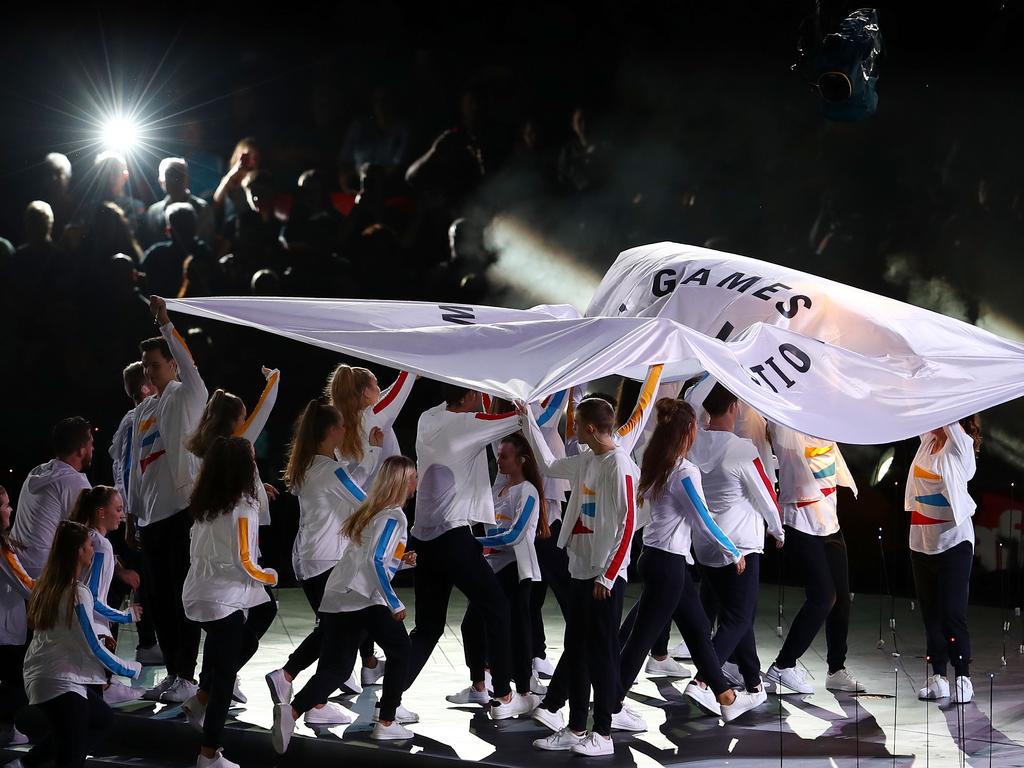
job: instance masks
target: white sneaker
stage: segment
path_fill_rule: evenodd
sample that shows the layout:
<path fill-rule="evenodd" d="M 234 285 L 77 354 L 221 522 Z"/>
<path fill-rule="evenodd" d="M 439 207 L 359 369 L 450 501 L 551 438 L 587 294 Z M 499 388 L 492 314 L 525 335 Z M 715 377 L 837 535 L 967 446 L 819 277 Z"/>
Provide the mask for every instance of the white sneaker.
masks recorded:
<path fill-rule="evenodd" d="M 710 714 L 721 717 L 722 713 L 721 707 L 714 693 L 710 688 L 702 686 L 695 681 L 691 681 L 684 690 L 684 694 L 690 698 L 702 709 Z"/>
<path fill-rule="evenodd" d="M 826 677 L 826 681 L 825 686 L 827 690 L 853 693 L 866 692 L 866 687 L 862 684 L 844 667 L 834 673 L 829 673 Z"/>
<path fill-rule="evenodd" d="M 580 742 L 571 746 L 570 751 L 574 754 L 585 756 L 604 756 L 614 754 L 614 744 L 610 737 L 605 737 L 595 732 L 588 732 Z"/>
<path fill-rule="evenodd" d="M 531 718 L 545 726 L 556 733 L 565 730 L 566 727 L 563 715 L 559 712 L 553 712 L 541 706 L 537 706 L 530 714 Z"/>
<path fill-rule="evenodd" d="M 183 703 L 190 698 L 196 695 L 198 688 L 197 684 L 183 678 L 176 678 L 173 684 L 160 695 L 160 701 L 166 703 Z"/>
<path fill-rule="evenodd" d="M 406 708 L 400 704 L 396 709 L 395 722 L 405 725 L 419 722 L 419 715 Z M 380 706 L 378 702 L 373 709 L 372 721 L 375 723 L 379 722 Z"/>
<path fill-rule="evenodd" d="M 547 692 L 547 687 L 540 679 L 537 672 L 535 671 L 531 674 L 530 683 L 530 691 L 538 696 L 543 697 Z"/>
<path fill-rule="evenodd" d="M 375 724 L 372 732 L 370 738 L 376 740 L 404 740 L 414 738 L 415 734 L 395 720 L 390 726 L 385 726 L 379 723 Z"/>
<path fill-rule="evenodd" d="M 357 719 L 357 714 L 334 702 L 329 701 L 322 707 L 315 707 L 307 711 L 303 717 L 305 724 L 309 726 L 350 724 Z"/>
<path fill-rule="evenodd" d="M 955 682 L 951 694 L 951 702 L 958 704 L 966 704 L 973 700 L 974 696 L 974 691 L 973 684 L 970 678 L 966 676 L 960 676 L 955 678 Z"/>
<path fill-rule="evenodd" d="M 807 681 L 806 670 L 801 667 L 795 667 L 780 669 L 773 663 L 765 674 L 766 679 L 775 684 L 775 693 L 780 695 L 787 694 L 814 694 L 814 688 Z"/>
<path fill-rule="evenodd" d="M 155 701 L 159 701 L 161 697 L 174 683 L 176 679 L 174 676 L 166 675 L 163 679 L 152 688 L 145 691 L 142 698 L 146 700 Z"/>
<path fill-rule="evenodd" d="M 645 672 L 649 675 L 673 677 L 682 679 L 691 677 L 691 673 L 687 670 L 673 658 L 669 656 L 662 660 L 658 660 L 652 656 L 648 658 L 645 668 Z"/>
<path fill-rule="evenodd" d="M 746 712 L 758 706 L 767 700 L 767 695 L 762 685 L 758 691 L 753 693 L 743 690 L 734 691 L 736 698 L 732 704 L 721 704 L 722 719 L 726 722 L 730 722 Z"/>
<path fill-rule="evenodd" d="M 547 751 L 570 751 L 573 746 L 582 742 L 586 738 L 587 734 L 576 734 L 567 728 L 563 728 L 547 737 L 538 739 L 533 742 L 533 747 Z"/>
<path fill-rule="evenodd" d="M 382 659 L 377 659 L 377 663 L 375 667 L 370 668 L 362 665 L 361 672 L 361 686 L 375 685 L 385 674 L 385 668 L 386 660 Z"/>
<path fill-rule="evenodd" d="M 647 730 L 647 725 L 644 719 L 639 713 L 623 704 L 620 712 L 613 714 L 611 720 L 611 729 L 616 730 L 635 732 L 642 732 Z"/>
<path fill-rule="evenodd" d="M 232 692 L 232 700 L 242 704 L 246 704 L 248 700 L 246 695 L 242 691 L 240 677 L 236 675 Z"/>
<path fill-rule="evenodd" d="M 477 704 L 487 706 L 491 700 L 486 690 L 480 691 L 476 690 L 473 686 L 470 686 L 454 694 L 446 695 L 445 698 L 449 703 L 458 704 Z"/>
<path fill-rule="evenodd" d="M 950 688 L 948 679 L 938 674 L 934 674 L 927 679 L 926 686 L 919 690 L 918 698 L 922 700 L 936 700 L 942 698 L 948 698 L 950 695 Z"/>
<path fill-rule="evenodd" d="M 206 710 L 206 706 L 202 704 L 197 695 L 193 696 L 183 703 L 182 708 L 187 721 L 193 728 L 199 732 L 203 732 Z"/>
<path fill-rule="evenodd" d="M 554 665 L 546 658 L 535 657 L 532 662 L 533 670 L 537 675 L 542 675 L 548 678 L 554 675 Z"/>
<path fill-rule="evenodd" d="M 492 720 L 499 720 L 511 718 L 521 715 L 529 714 L 539 706 L 541 698 L 531 693 L 521 694 L 513 692 L 509 701 L 505 702 L 493 698 L 490 703 L 489 714 Z"/>
<path fill-rule="evenodd" d="M 295 729 L 295 721 L 290 704 L 282 704 L 274 706 L 274 715 L 271 736 L 273 748 L 279 754 L 285 754 Z"/>
<path fill-rule="evenodd" d="M 265 679 L 269 688 L 272 700 L 275 705 L 286 704 L 290 703 L 292 696 L 292 683 L 285 678 L 283 670 L 279 669 L 265 675 Z"/>
<path fill-rule="evenodd" d="M 146 693 L 141 689 L 132 687 L 124 684 L 112 678 L 110 683 L 103 691 L 103 699 L 106 704 L 112 705 L 140 699 Z"/>
<path fill-rule="evenodd" d="M 679 659 L 691 659 L 692 656 L 685 642 L 686 641 L 680 641 L 674 648 L 670 650 L 669 655 L 674 658 Z"/>
<path fill-rule="evenodd" d="M 722 666 L 722 672 L 730 683 L 734 684 L 736 686 L 744 686 L 744 682 L 742 674 L 739 669 L 738 665 L 732 662 L 726 661 Z"/>
<path fill-rule="evenodd" d="M 164 664 L 164 657 L 158 643 L 147 647 L 137 646 L 135 655 L 136 661 L 143 665 L 160 665 Z"/>
<path fill-rule="evenodd" d="M 357 695 L 362 693 L 363 688 L 360 682 L 360 673 L 354 670 L 352 674 L 341 687 L 341 691 L 344 693 L 348 693 Z"/>
<path fill-rule="evenodd" d="M 223 750 L 218 748 L 215 758 L 207 758 L 200 754 L 197 760 L 196 768 L 240 768 L 239 764 L 229 760 L 223 756 Z"/>

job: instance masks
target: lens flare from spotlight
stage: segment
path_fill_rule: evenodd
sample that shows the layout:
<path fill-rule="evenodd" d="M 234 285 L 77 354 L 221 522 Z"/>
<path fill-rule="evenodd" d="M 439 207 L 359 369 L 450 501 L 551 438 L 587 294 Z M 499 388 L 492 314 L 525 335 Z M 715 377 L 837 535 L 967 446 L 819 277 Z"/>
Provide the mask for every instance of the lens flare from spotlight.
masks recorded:
<path fill-rule="evenodd" d="M 139 127 L 135 121 L 128 117 L 122 116 L 115 116 L 105 121 L 101 130 L 101 141 L 105 149 L 125 154 L 135 148 L 139 140 Z"/>
<path fill-rule="evenodd" d="M 883 452 L 873 474 L 872 484 L 877 485 L 883 480 L 888 473 L 893 463 L 895 456 L 894 449 L 890 447 Z"/>

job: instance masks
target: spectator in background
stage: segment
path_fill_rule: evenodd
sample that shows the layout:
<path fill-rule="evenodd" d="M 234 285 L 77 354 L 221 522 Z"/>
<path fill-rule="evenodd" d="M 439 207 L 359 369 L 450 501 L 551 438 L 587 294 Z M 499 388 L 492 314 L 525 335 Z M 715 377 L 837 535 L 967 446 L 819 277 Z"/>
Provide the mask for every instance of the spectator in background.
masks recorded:
<path fill-rule="evenodd" d="M 263 268 L 283 268 L 281 231 L 282 223 L 278 218 L 274 208 L 275 187 L 273 177 L 268 171 L 260 170 L 248 175 L 242 185 L 246 195 L 246 207 L 238 211 L 237 215 L 227 222 L 225 229 L 232 251 L 243 269 L 249 274 Z"/>
<path fill-rule="evenodd" d="M 596 141 L 593 135 L 589 111 L 583 107 L 577 107 L 573 112 L 571 122 L 573 135 L 562 148 L 558 158 L 557 173 L 559 185 L 566 191 L 572 193 L 580 193 L 596 188 L 606 178 L 608 171 L 608 144 Z"/>
<path fill-rule="evenodd" d="M 356 193 L 359 182 L 358 171 L 364 164 L 369 163 L 381 167 L 384 172 L 388 191 L 393 194 L 397 187 L 402 187 L 401 180 L 410 160 L 411 130 L 400 114 L 398 103 L 394 90 L 386 86 L 378 86 L 372 93 L 372 115 L 365 117 L 358 117 L 352 122 L 346 135 L 339 156 L 339 183 L 343 192 Z"/>
<path fill-rule="evenodd" d="M 146 274 L 148 290 L 158 295 L 177 297 L 185 286 L 185 262 L 191 258 L 190 270 L 213 270 L 213 257 L 208 247 L 198 236 L 199 216 L 191 202 L 175 202 L 166 207 L 166 233 L 169 238 L 150 247 L 146 252 L 141 265 Z"/>
<path fill-rule="evenodd" d="M 209 200 L 217 188 L 223 172 L 224 159 L 205 148 L 203 122 L 197 119 L 188 119 L 182 123 L 179 136 L 181 155 L 188 164 L 191 189 L 200 197 Z"/>
<path fill-rule="evenodd" d="M 72 177 L 72 169 L 70 161 L 63 153 L 51 152 L 45 156 L 42 166 L 42 175 L 40 191 L 41 199 L 50 204 L 54 214 L 53 237 L 59 241 L 66 226 L 73 216 L 75 207 L 73 198 L 69 191 Z"/>
<path fill-rule="evenodd" d="M 246 179 L 260 169 L 261 153 L 254 137 L 245 137 L 236 144 L 231 157 L 227 174 L 221 179 L 213 195 L 212 202 L 219 221 L 226 221 L 247 207 L 246 194 L 241 185 Z"/>
<path fill-rule="evenodd" d="M 144 203 L 130 195 L 128 184 L 130 176 L 125 156 L 112 151 L 103 151 L 95 157 L 94 166 L 98 195 L 97 202 L 101 204 L 107 202 L 115 204 L 122 212 L 133 236 L 138 232 L 143 220 L 146 209 Z M 92 215 L 93 211 L 86 210 L 86 215 Z"/>
<path fill-rule="evenodd" d="M 81 246 L 80 252 L 81 262 L 80 267 L 85 278 L 91 281 L 105 284 L 109 275 L 110 259 L 117 254 L 129 255 L 138 265 L 143 257 L 142 249 L 133 235 L 130 223 L 123 210 L 113 202 L 102 202 L 94 213 L 92 224 Z"/>
<path fill-rule="evenodd" d="M 152 205 L 147 209 L 143 234 L 143 244 L 146 248 L 165 239 L 168 226 L 165 212 L 169 206 L 176 203 L 186 203 L 192 206 L 197 215 L 197 237 L 205 242 L 211 243 L 214 232 L 214 221 L 213 212 L 206 201 L 192 194 L 189 188 L 190 175 L 189 166 L 183 158 L 171 157 L 162 159 L 159 165 L 159 183 L 166 196 Z"/>

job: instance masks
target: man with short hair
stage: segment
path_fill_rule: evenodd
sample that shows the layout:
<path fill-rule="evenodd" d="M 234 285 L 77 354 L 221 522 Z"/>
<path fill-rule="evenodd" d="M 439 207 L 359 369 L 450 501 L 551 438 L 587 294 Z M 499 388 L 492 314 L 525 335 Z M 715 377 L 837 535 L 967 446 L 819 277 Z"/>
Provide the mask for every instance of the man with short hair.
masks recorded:
<path fill-rule="evenodd" d="M 92 464 L 94 439 L 90 423 L 82 417 L 69 417 L 57 423 L 51 432 L 55 458 L 32 469 L 24 482 L 18 498 L 17 511 L 10 537 L 22 546 L 19 557 L 27 573 L 36 580 L 40 577 L 50 552 L 58 524 L 67 518 L 81 491 L 92 487 L 84 472 Z"/>
<path fill-rule="evenodd" d="M 165 192 L 165 197 L 152 204 L 146 211 L 144 228 L 140 235 L 143 247 L 147 248 L 165 239 L 170 226 L 166 214 L 169 207 L 176 203 L 186 203 L 194 209 L 197 219 L 196 236 L 205 242 L 211 242 L 214 229 L 214 219 L 212 210 L 206 201 L 192 194 L 189 188 L 190 176 L 188 164 L 184 158 L 176 157 L 168 157 L 161 160 L 158 172 L 158 178 L 161 189 Z"/>
<path fill-rule="evenodd" d="M 154 245 L 147 250 L 140 265 L 146 274 L 149 288 L 158 295 L 179 296 L 185 283 L 186 262 L 197 259 L 207 264 L 213 260 L 206 244 L 198 238 L 197 229 L 200 222 L 195 209 L 189 202 L 171 203 L 166 209 L 166 231 L 169 239 Z"/>
<path fill-rule="evenodd" d="M 96 176 L 95 182 L 98 191 L 97 204 L 106 201 L 116 204 L 124 213 L 134 236 L 138 231 L 146 209 L 142 201 L 132 197 L 127 189 L 129 173 L 126 157 L 116 152 L 107 150 L 98 154 L 93 162 Z M 92 212 L 87 210 L 87 215 L 91 216 Z"/>
<path fill-rule="evenodd" d="M 127 474 L 128 505 L 141 530 L 145 580 L 152 586 L 152 612 L 167 668 L 167 676 L 146 694 L 147 698 L 180 703 L 197 693 L 194 676 L 201 628 L 186 618 L 182 602 L 182 589 L 189 567 L 191 516 L 188 506 L 200 460 L 185 448 L 186 438 L 195 431 L 208 398 L 207 390 L 185 342 L 169 320 L 164 299 L 152 295 L 149 306 L 160 327 L 160 336 L 141 342 L 143 371 L 156 391 L 136 405 L 132 421 L 130 468 Z"/>

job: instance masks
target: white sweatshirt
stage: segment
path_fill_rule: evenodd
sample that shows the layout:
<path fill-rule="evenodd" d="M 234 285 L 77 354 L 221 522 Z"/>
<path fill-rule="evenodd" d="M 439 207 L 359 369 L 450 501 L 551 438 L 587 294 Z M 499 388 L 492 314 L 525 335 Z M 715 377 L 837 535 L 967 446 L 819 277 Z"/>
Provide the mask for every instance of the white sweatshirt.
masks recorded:
<path fill-rule="evenodd" d="M 107 680 L 105 669 L 116 675 L 134 679 L 140 674 L 141 666 L 138 662 L 122 660 L 107 650 L 97 635 L 91 618 L 94 611 L 91 595 L 86 586 L 78 582 L 73 588 L 68 590 L 58 610 L 56 623 L 49 630 L 35 632 L 26 654 L 24 665 L 25 688 L 31 705 L 38 705 L 70 691 L 86 697 L 86 685 L 105 684 Z M 65 623 L 68 599 L 76 601 L 70 626 Z"/>
<path fill-rule="evenodd" d="M 957 422 L 943 428 L 948 439 L 937 453 L 932 453 L 937 440 L 930 432 L 920 436 L 921 443 L 908 474 L 905 495 L 905 509 L 911 513 L 909 544 L 911 550 L 927 554 L 939 554 L 965 541 L 975 542 L 972 517 L 977 506 L 968 491 L 967 483 L 975 475 L 976 463 L 973 440 Z"/>
<path fill-rule="evenodd" d="M 266 425 L 277 399 L 280 382 L 280 370 L 274 369 L 268 376 L 265 388 L 253 410 L 249 414 L 237 435 L 246 438 L 254 447 Z M 256 488 L 260 526 L 267 526 L 271 524 L 269 498 L 257 469 Z"/>
<path fill-rule="evenodd" d="M 97 635 L 111 636 L 109 623 L 126 624 L 133 622 L 132 612 L 115 610 L 107 604 L 107 597 L 115 567 L 115 558 L 111 542 L 95 529 L 90 529 L 89 533 L 94 549 L 94 557 L 89 569 L 81 575 L 89 590 L 94 604 L 93 621 Z"/>
<path fill-rule="evenodd" d="M 219 515 L 211 520 L 195 521 L 191 529 L 190 567 L 182 589 L 182 600 L 186 616 L 194 622 L 211 622 L 224 618 L 238 610 L 245 610 L 270 601 L 264 586 L 275 586 L 278 580 L 276 571 L 259 567 L 256 563 L 258 547 L 259 509 L 257 500 L 243 497 L 229 513 Z"/>
<path fill-rule="evenodd" d="M 720 550 L 727 562 L 737 562 L 741 554 L 725 532 L 719 527 L 709 510 L 702 489 L 701 473 L 697 467 L 685 458 L 680 460 L 670 474 L 659 496 L 649 501 L 645 500 L 643 506 L 649 506 L 651 520 L 643 531 L 644 546 L 684 556 L 689 564 L 694 564 L 691 553 L 692 531 L 695 527 Z"/>
<path fill-rule="evenodd" d="M 38 578 L 41 574 L 51 549 L 58 524 L 63 520 L 67 519 L 82 490 L 92 488 L 88 478 L 60 459 L 54 459 L 33 469 L 23 483 L 18 499 L 17 510 L 10 536 L 22 546 L 19 555 L 22 564 L 31 577 Z"/>
<path fill-rule="evenodd" d="M 569 568 L 572 579 L 594 579 L 608 589 L 612 589 L 618 576 L 625 579 L 630 557 L 630 544 L 637 525 L 636 498 L 639 470 L 623 447 L 617 445 L 613 450 L 598 455 L 589 450 L 561 459 L 552 456 L 531 413 L 526 433 L 543 472 L 568 480 L 573 488 L 565 512 L 557 546 L 568 549 Z"/>
<path fill-rule="evenodd" d="M 857 489 L 838 446 L 834 442 L 802 434 L 782 425 L 771 423 L 769 429 L 779 465 L 779 500 L 782 505 L 785 524 L 804 533 L 821 536 L 829 535 L 839 531 L 836 490 L 841 485 L 850 488 L 856 497 Z"/>
<path fill-rule="evenodd" d="M 485 558 L 495 574 L 514 562 L 518 565 L 519 580 L 541 581 L 541 574 L 535 548 L 535 542 L 540 512 L 540 498 L 537 490 L 528 480 L 512 486 L 505 485 L 494 492 L 496 526 L 488 529 L 485 536 L 477 538 L 484 548 Z"/>
<path fill-rule="evenodd" d="M 516 413 L 497 415 L 478 413 L 450 412 L 444 402 L 422 413 L 418 424 L 416 448 L 419 483 L 413 536 L 428 542 L 453 529 L 479 522 L 493 526 L 495 522 L 490 480 L 487 469 L 485 449 L 488 444 L 520 429 L 522 421 Z"/>
<path fill-rule="evenodd" d="M 408 525 L 403 511 L 396 507 L 378 512 L 363 531 L 359 543 L 345 538 L 344 555 L 334 567 L 328 580 L 319 611 L 331 613 L 350 612 L 378 605 L 386 606 L 394 615 L 406 609 L 390 583 L 396 572 L 403 567 L 402 558 L 405 553 Z"/>
<path fill-rule="evenodd" d="M 198 426 L 208 398 L 208 392 L 184 340 L 169 322 L 160 328 L 161 335 L 167 342 L 178 367 L 180 380 L 170 382 L 162 394 L 147 397 L 134 409 L 131 448 L 131 464 L 127 485 L 130 495 L 128 507 L 135 516 L 140 527 L 169 518 L 187 507 L 199 466 L 199 459 L 185 448 L 185 443 Z"/>
<path fill-rule="evenodd" d="M 393 426 L 410 394 L 415 380 L 415 375 L 402 371 L 391 386 L 382 392 L 378 402 L 362 410 L 362 425 L 360 436 L 363 452 L 363 458 L 361 462 L 339 455 L 338 458 L 354 481 L 364 488 L 370 487 L 384 461 L 388 458 L 402 454 Z M 380 428 L 384 435 L 382 447 L 372 446 L 369 441 L 369 435 L 374 428 Z"/>
<path fill-rule="evenodd" d="M 27 639 L 27 625 L 26 602 L 30 596 L 35 582 L 28 574 L 14 551 L 0 544 L 0 645 L 24 645 Z"/>
<path fill-rule="evenodd" d="M 688 457 L 701 471 L 704 495 L 715 521 L 742 554 L 762 553 L 764 549 L 764 522 L 774 538 L 784 540 L 783 522 L 774 489 L 766 474 L 759 453 L 751 441 L 730 432 L 698 429 L 697 437 Z M 698 562 L 706 566 L 721 567 L 731 563 L 735 560 L 723 554 L 721 544 L 704 536 L 696 536 L 693 543 Z"/>
<path fill-rule="evenodd" d="M 129 496 L 126 490 L 126 483 L 128 479 L 128 471 L 131 465 L 131 438 L 134 413 L 134 408 L 127 412 L 120 422 L 114 433 L 108 453 L 111 458 L 114 486 L 118 491 L 127 507 Z"/>
<path fill-rule="evenodd" d="M 299 526 L 293 547 L 293 568 L 297 579 L 307 580 L 334 567 L 344 551 L 344 542 L 340 527 L 366 497 L 365 492 L 348 474 L 339 462 L 325 456 L 316 455 L 311 462 L 302 485 L 291 491 L 299 497 Z"/>

